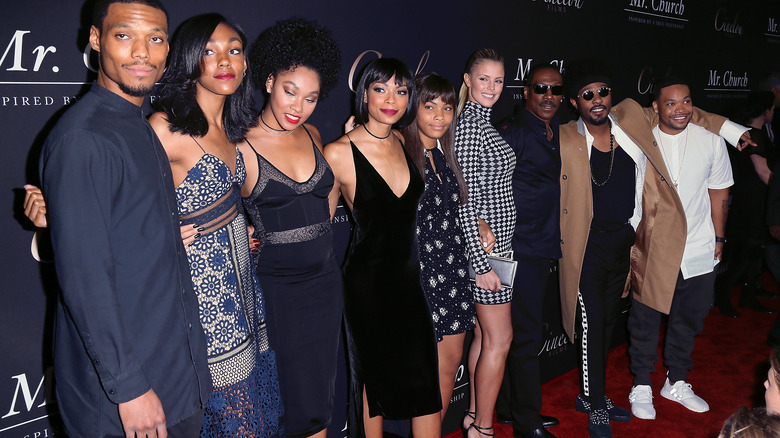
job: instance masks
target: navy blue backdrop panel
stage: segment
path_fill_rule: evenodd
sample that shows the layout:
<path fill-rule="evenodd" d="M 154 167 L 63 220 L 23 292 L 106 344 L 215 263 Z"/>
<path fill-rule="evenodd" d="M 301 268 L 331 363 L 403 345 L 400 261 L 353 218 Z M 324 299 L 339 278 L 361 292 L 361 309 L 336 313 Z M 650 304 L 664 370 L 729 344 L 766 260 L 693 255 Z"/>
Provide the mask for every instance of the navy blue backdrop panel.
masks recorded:
<path fill-rule="evenodd" d="M 532 61 L 550 63 L 561 69 L 576 58 L 597 57 L 608 61 L 613 71 L 613 88 L 617 101 L 628 96 L 649 105 L 652 78 L 670 71 L 690 79 L 694 102 L 705 109 L 730 115 L 749 91 L 754 90 L 769 72 L 780 70 L 780 4 L 770 0 L 546 0 L 424 2 L 403 0 L 395 2 L 336 2 L 305 0 L 294 2 L 248 1 L 217 2 L 201 0 L 167 1 L 171 30 L 191 15 L 215 11 L 238 20 L 251 40 L 275 21 L 296 16 L 317 20 L 331 29 L 343 51 L 341 80 L 328 98 L 321 101 L 310 121 L 319 128 L 325 142 L 338 138 L 351 109 L 350 70 L 378 56 L 400 57 L 414 70 L 435 71 L 446 76 L 459 87 L 467 54 L 481 47 L 494 47 L 506 56 L 505 91 L 493 111 L 496 118 L 507 116 L 522 97 L 522 82 Z M 50 255 L 30 252 L 34 231 L 21 212 L 23 183 L 36 182 L 37 162 L 42 142 L 62 112 L 83 93 L 93 79 L 97 58 L 86 49 L 90 15 L 80 0 L 36 0 L 4 3 L 0 19 L 0 192 L 2 243 L 0 254 L 0 375 L 0 438 L 38 438 L 65 435 L 57 428 L 58 408 L 52 393 L 51 331 L 57 288 Z M 545 304 L 545 340 L 539 351 L 545 381 L 576 366 L 573 349 L 561 330 L 559 305 L 554 281 Z M 468 400 L 468 377 L 462 367 L 443 432 L 454 430 Z M 343 366 L 337 386 L 339 394 L 330 437 L 347 436 L 345 410 L 346 377 Z M 347 212 L 339 209 L 336 218 L 336 246 L 342 255 L 350 232 Z M 567 107 L 560 112 L 564 120 L 574 116 Z"/>

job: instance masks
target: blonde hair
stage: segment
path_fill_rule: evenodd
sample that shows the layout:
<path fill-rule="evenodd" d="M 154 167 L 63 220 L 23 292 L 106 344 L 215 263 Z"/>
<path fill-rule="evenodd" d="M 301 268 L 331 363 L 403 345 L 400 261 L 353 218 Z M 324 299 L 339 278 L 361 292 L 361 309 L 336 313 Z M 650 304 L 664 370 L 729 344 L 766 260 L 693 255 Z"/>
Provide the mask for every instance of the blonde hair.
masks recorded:
<path fill-rule="evenodd" d="M 499 52 L 494 49 L 487 48 L 483 48 L 472 53 L 467 60 L 464 72 L 471 75 L 475 66 L 485 61 L 494 61 L 503 64 L 504 60 L 503 56 Z M 460 114 L 464 107 L 468 98 L 468 87 L 464 81 L 459 89 L 458 100 L 457 113 Z"/>

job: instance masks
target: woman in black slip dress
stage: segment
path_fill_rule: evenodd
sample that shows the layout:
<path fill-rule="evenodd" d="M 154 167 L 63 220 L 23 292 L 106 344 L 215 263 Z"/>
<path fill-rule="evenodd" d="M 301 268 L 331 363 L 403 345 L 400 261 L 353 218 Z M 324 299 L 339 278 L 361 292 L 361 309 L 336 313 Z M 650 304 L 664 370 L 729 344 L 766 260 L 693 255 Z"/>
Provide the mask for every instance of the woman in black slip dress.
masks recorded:
<path fill-rule="evenodd" d="M 313 22 L 297 19 L 278 22 L 261 34 L 253 45 L 248 58 L 258 87 L 265 90 L 265 105 L 258 118 L 258 124 L 246 134 L 246 142 L 238 146 L 245 157 L 247 177 L 241 191 L 244 206 L 255 228 L 254 237 L 259 240 L 261 247 L 255 258 L 257 275 L 265 293 L 269 340 L 277 355 L 280 388 L 285 411 L 285 437 L 325 437 L 332 417 L 343 306 L 343 293 L 341 277 L 333 246 L 328 198 L 333 182 L 333 174 L 323 156 L 320 135 L 316 128 L 305 123 L 314 111 L 318 101 L 337 82 L 340 62 L 340 51 L 329 31 Z"/>
<path fill-rule="evenodd" d="M 331 195 L 331 215 L 335 210 L 340 194 L 351 211 L 355 224 L 352 239 L 344 267 L 345 313 L 349 344 L 352 385 L 351 436 L 382 437 L 382 418 L 397 419 L 412 418 L 412 432 L 415 437 L 439 437 L 441 402 L 438 383 L 436 340 L 429 310 L 420 282 L 420 268 L 416 235 L 416 215 L 419 198 L 424 189 L 424 183 L 416 167 L 402 147 L 403 137 L 392 125 L 406 125 L 413 117 L 416 106 L 414 82 L 408 68 L 398 59 L 382 58 L 368 64 L 362 73 L 355 97 L 357 120 L 362 125 L 327 146 L 324 153 L 335 174 L 334 190 Z"/>

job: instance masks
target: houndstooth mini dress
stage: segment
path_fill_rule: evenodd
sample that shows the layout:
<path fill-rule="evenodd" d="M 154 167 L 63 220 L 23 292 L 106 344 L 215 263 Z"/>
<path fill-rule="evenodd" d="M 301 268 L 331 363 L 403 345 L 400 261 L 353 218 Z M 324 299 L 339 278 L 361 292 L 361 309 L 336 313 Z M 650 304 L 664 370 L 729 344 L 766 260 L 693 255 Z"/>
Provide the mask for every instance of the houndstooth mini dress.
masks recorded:
<path fill-rule="evenodd" d="M 470 262 L 477 273 L 482 274 L 490 271 L 485 252 L 480 245 L 478 225 L 478 218 L 482 218 L 490 227 L 496 238 L 496 244 L 492 252 L 502 252 L 511 250 L 511 240 L 515 223 L 515 209 L 511 186 L 511 179 L 516 160 L 514 152 L 490 123 L 491 109 L 469 100 L 459 116 L 456 131 L 455 147 L 468 189 L 468 198 L 466 203 L 460 206 L 459 218 L 466 242 Z M 489 305 L 508 303 L 512 298 L 512 289 L 504 287 L 497 292 L 478 288 L 472 281 L 471 285 L 476 303 Z"/>

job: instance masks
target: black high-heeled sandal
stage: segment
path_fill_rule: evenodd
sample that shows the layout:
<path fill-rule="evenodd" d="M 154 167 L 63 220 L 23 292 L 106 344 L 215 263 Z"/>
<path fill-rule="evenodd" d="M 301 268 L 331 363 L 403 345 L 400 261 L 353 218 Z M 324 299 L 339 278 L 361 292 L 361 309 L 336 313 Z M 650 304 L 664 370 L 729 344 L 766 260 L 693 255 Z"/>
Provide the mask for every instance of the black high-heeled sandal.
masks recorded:
<path fill-rule="evenodd" d="M 484 436 L 490 437 L 494 437 L 496 433 L 489 433 L 485 431 L 490 431 L 494 429 L 493 426 L 487 427 L 483 427 L 479 426 L 474 423 L 473 423 L 468 427 L 470 428 L 468 429 L 473 428 L 480 434 Z"/>
<path fill-rule="evenodd" d="M 469 425 L 470 426 L 476 419 L 476 413 L 473 411 L 465 410 L 465 414 L 464 419 L 464 421 L 466 416 L 472 420 Z M 462 421 L 460 427 L 463 438 L 467 438 L 468 427 L 463 425 L 463 421 Z"/>

